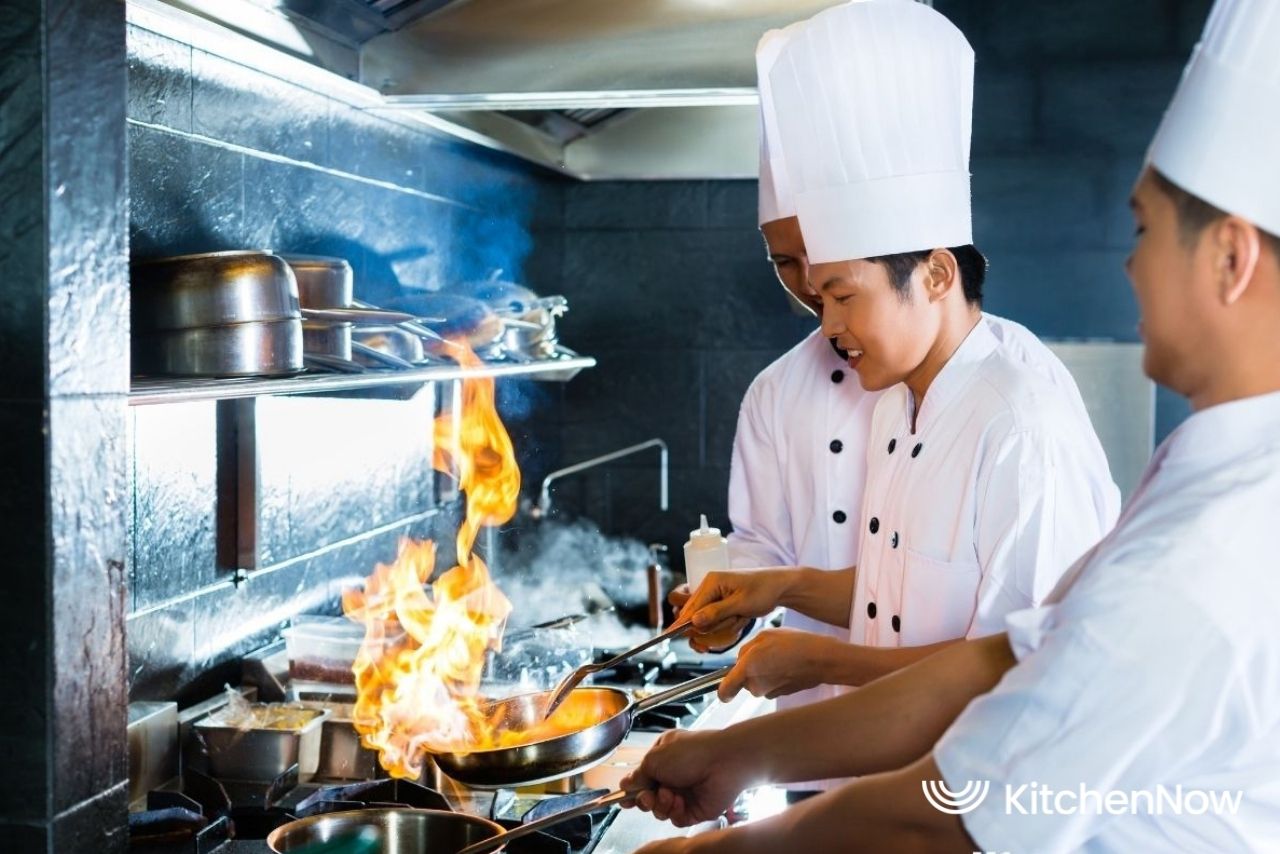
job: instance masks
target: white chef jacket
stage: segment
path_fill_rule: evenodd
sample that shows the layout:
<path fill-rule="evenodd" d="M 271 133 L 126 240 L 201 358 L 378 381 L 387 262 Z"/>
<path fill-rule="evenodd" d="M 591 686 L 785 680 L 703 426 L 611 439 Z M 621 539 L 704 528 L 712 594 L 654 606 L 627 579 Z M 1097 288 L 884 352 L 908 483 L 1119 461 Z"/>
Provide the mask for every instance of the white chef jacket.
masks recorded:
<path fill-rule="evenodd" d="M 912 646 L 1000 632 L 1006 614 L 1041 602 L 1069 566 L 1111 528 L 1119 508 L 1119 493 L 1074 384 L 1066 391 L 1016 359 L 1017 353 L 980 321 L 929 386 L 912 433 L 913 396 L 904 383 L 887 390 L 877 403 L 869 436 L 867 481 L 860 526 L 860 558 L 849 629 L 851 642 L 877 646 Z"/>
<path fill-rule="evenodd" d="M 761 372 L 749 387 L 740 410 L 733 451 L 728 502 L 732 531 L 728 536 L 732 567 L 739 568 L 798 565 L 837 570 L 858 564 L 860 538 L 851 523 L 861 517 L 872 413 L 882 393 L 863 390 L 856 375 L 817 330 Z M 1079 430 L 1089 458 L 1103 458 L 1075 382 L 1061 361 L 1024 326 L 1000 317 L 984 314 L 985 325 L 1011 360 L 1029 368 L 1049 382 L 1083 422 Z M 788 611 L 783 625 L 847 639 L 850 631 Z M 784 709 L 836 695 L 837 690 L 830 685 L 778 699 Z M 1108 482 L 1114 502 L 1119 492 Z"/>
<path fill-rule="evenodd" d="M 991 781 L 990 794 L 962 820 L 979 847 L 1015 852 L 1198 852 L 1275 851 L 1280 845 L 1280 574 L 1275 543 L 1280 497 L 1280 392 L 1218 405 L 1192 415 L 1162 444 L 1115 530 L 1074 566 L 1042 607 L 1009 615 L 1009 640 L 1019 661 L 992 692 L 972 702 L 937 744 L 934 755 L 949 789 L 959 790 L 967 780 Z M 1243 793 L 1237 813 L 1164 814 L 1067 814 L 1006 814 L 1005 784 L 1063 790 L 1153 792 L 1158 788 Z"/>

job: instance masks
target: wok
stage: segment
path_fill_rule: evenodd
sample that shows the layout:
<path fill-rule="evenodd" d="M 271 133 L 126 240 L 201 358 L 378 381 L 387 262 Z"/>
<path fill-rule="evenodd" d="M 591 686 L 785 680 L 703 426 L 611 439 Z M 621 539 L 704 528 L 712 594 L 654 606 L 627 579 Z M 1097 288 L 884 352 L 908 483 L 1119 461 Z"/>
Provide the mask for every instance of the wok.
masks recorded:
<path fill-rule="evenodd" d="M 445 752 L 432 755 L 439 769 L 449 777 L 472 788 L 488 789 L 538 784 L 576 774 L 608 758 L 628 734 L 637 714 L 664 704 L 696 695 L 720 683 L 731 668 L 724 668 L 636 701 L 623 689 L 596 686 L 575 688 L 552 716 L 544 721 L 544 713 L 553 691 L 535 692 L 498 701 L 484 709 L 489 719 L 497 721 L 500 733 L 508 733 L 513 744 L 468 752 Z"/>

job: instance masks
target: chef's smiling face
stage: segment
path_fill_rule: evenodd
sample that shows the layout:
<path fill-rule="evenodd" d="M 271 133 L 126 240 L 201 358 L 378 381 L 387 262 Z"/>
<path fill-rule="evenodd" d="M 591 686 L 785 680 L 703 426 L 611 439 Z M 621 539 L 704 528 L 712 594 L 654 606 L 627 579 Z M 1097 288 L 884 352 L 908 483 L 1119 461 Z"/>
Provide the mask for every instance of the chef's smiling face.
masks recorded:
<path fill-rule="evenodd" d="M 1190 243 L 1180 228 L 1177 209 L 1171 197 L 1162 190 L 1150 169 L 1145 169 L 1135 186 L 1130 203 L 1135 222 L 1135 246 L 1125 265 L 1140 309 L 1139 333 L 1144 343 L 1144 371 L 1152 380 L 1190 397 L 1203 380 L 1202 374 L 1211 370 L 1210 359 L 1196 358 L 1197 354 L 1208 355 L 1212 350 L 1203 339 L 1207 326 L 1199 320 L 1212 313 L 1212 289 L 1196 285 L 1213 279 L 1211 254 L 1202 238 Z"/>
<path fill-rule="evenodd" d="M 760 228 L 765 241 L 770 261 L 774 266 L 778 279 L 784 287 L 798 302 L 816 315 L 822 315 L 822 302 L 809 283 L 809 269 L 805 245 L 797 217 L 793 216 L 764 223 Z"/>
<path fill-rule="evenodd" d="M 856 260 L 811 265 L 809 278 L 822 301 L 822 333 L 850 352 L 849 365 L 857 372 L 861 385 L 869 391 L 882 390 L 904 381 L 922 364 L 939 332 L 940 318 L 936 306 L 925 292 L 924 280 L 928 273 L 928 264 L 920 264 L 911 275 L 905 294 L 895 289 L 885 266 L 872 261 Z"/>

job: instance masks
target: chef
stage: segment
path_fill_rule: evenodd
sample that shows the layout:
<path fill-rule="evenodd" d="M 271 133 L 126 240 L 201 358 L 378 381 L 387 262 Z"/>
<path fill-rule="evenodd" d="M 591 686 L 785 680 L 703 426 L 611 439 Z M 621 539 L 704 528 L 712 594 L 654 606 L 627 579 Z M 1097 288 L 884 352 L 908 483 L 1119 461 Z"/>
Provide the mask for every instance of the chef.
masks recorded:
<path fill-rule="evenodd" d="M 1141 312 L 1145 370 L 1153 379 L 1189 398 L 1194 412 L 1158 449 L 1115 530 L 1071 568 L 1044 606 L 1010 614 L 1003 634 L 967 642 L 846 696 L 703 735 L 672 734 L 651 751 L 629 788 L 664 787 L 640 797 L 640 805 L 681 824 L 719 813 L 742 787 L 762 780 L 879 772 L 789 810 L 785 816 L 726 832 L 657 844 L 645 852 L 779 851 L 801 844 L 813 851 L 846 851 L 853 839 L 875 850 L 1146 851 L 1267 851 L 1280 839 L 1280 641 L 1280 580 L 1274 548 L 1276 507 L 1280 507 L 1280 189 L 1280 56 L 1280 12 L 1272 0 L 1218 0 L 1136 184 L 1131 203 L 1137 226 L 1136 245 L 1127 265 Z M 927 802 L 921 790 L 958 792 L 974 782 L 963 811 L 943 812 Z M 1193 792 L 1188 810 L 1154 809 L 1151 796 Z"/>
<path fill-rule="evenodd" d="M 1004 613 L 1042 600 L 1065 567 L 1111 527 L 1119 495 L 1074 383 L 1043 345 L 1021 327 L 980 313 L 984 259 L 972 245 L 967 168 L 974 54 L 962 35 L 944 17 L 921 4 L 883 0 L 838 6 L 793 29 L 771 70 L 765 114 L 773 112 L 806 249 L 810 280 L 822 297 L 822 333 L 850 353 L 831 378 L 856 372 L 863 393 L 852 419 L 829 428 L 852 430 L 868 466 L 865 496 L 857 508 L 860 470 L 842 471 L 845 436 L 832 436 L 830 462 L 816 461 L 812 428 L 794 428 L 810 445 L 785 455 L 777 449 L 790 424 L 811 416 L 815 403 L 790 396 L 804 380 L 785 381 L 794 352 L 764 372 L 749 391 L 740 419 L 730 496 L 740 566 L 787 563 L 808 569 L 711 575 L 686 608 L 705 629 L 719 632 L 730 618 L 757 616 L 782 603 L 821 624 L 840 625 L 857 647 L 817 635 L 770 633 L 745 647 L 721 694 L 729 697 L 741 686 L 773 697 L 824 683 L 859 684 L 917 659 L 941 643 L 997 631 Z M 876 400 L 872 422 L 856 420 L 868 412 L 867 396 Z M 826 574 L 821 568 L 856 565 L 858 569 Z M 813 383 L 814 369 L 793 371 Z M 819 548 L 795 549 L 817 537 Z"/>

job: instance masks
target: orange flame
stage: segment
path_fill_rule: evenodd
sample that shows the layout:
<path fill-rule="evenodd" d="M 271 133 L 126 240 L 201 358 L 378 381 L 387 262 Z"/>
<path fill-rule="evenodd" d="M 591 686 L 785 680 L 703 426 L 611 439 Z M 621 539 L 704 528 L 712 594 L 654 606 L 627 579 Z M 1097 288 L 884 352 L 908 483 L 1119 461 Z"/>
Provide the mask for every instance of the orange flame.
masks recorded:
<path fill-rule="evenodd" d="M 457 534 L 457 564 L 427 586 L 435 566 L 435 544 L 404 539 L 394 563 L 378 565 L 361 590 L 347 590 L 343 596 L 344 613 L 366 626 L 365 638 L 354 665 L 358 695 L 352 720 L 365 746 L 379 751 L 380 764 L 395 777 L 416 778 L 422 772 L 424 753 L 476 748 L 489 741 L 497 722 L 485 721 L 478 692 L 488 649 L 498 650 L 511 604 L 492 581 L 483 561 L 470 553 L 481 525 L 502 525 L 516 513 L 520 481 L 511 440 L 495 409 L 493 378 L 465 378 L 456 411 L 436 419 L 434 467 L 457 477 L 466 498 L 465 519 Z M 456 344 L 450 354 L 466 368 L 483 364 L 465 345 Z"/>

